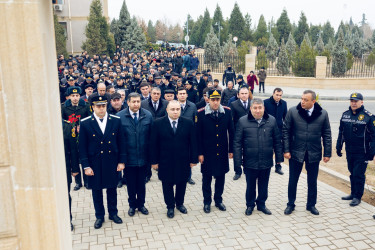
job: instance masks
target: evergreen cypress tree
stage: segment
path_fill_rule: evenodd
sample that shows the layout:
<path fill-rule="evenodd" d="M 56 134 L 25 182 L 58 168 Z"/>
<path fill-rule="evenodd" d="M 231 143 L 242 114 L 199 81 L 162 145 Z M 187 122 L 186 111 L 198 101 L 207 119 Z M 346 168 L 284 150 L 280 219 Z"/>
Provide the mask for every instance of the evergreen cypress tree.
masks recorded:
<path fill-rule="evenodd" d="M 296 76 L 305 77 L 313 77 L 315 74 L 315 56 L 314 49 L 310 46 L 308 44 L 307 39 L 304 39 L 299 50 L 293 60 L 294 61 L 292 65 L 293 71 L 294 72 Z"/>
<path fill-rule="evenodd" d="M 213 28 L 211 25 L 210 30 L 210 31 L 207 35 L 204 44 L 203 48 L 204 47 L 205 52 L 206 63 L 211 65 L 211 69 L 214 69 L 218 64 L 223 55 L 222 49 L 220 45 L 219 44 L 219 40 L 215 33 L 214 32 Z"/>
<path fill-rule="evenodd" d="M 110 31 L 114 36 L 115 44 L 118 45 L 120 44 L 120 42 L 116 40 L 118 31 L 118 21 L 115 17 L 114 20 L 113 18 L 110 24 Z"/>
<path fill-rule="evenodd" d="M 331 25 L 329 21 L 328 21 L 324 24 L 323 28 L 322 37 L 324 44 L 328 44 L 329 40 L 330 39 L 334 39 L 334 35 L 335 33 L 334 29 Z"/>
<path fill-rule="evenodd" d="M 301 44 L 304 38 L 305 34 L 309 32 L 309 26 L 308 26 L 306 17 L 304 13 L 302 11 L 301 14 L 296 31 L 295 30 L 294 36 L 295 40 L 298 45 L 302 45 Z"/>
<path fill-rule="evenodd" d="M 347 52 L 344 47 L 344 35 L 342 30 L 340 30 L 332 55 L 333 56 L 332 63 L 332 75 L 337 76 L 339 77 L 344 75 L 347 69 Z"/>
<path fill-rule="evenodd" d="M 372 43 L 375 44 L 375 31 L 373 31 L 371 39 Z"/>
<path fill-rule="evenodd" d="M 246 41 L 253 41 L 253 37 L 251 25 L 252 21 L 251 17 L 249 13 L 248 12 L 245 16 L 245 24 L 243 34 L 243 40 Z M 242 42 L 241 43 L 242 45 Z"/>
<path fill-rule="evenodd" d="M 240 43 L 242 42 L 244 33 L 243 32 L 245 28 L 245 20 L 243 16 L 237 3 L 238 2 L 235 2 L 234 7 L 231 13 L 229 20 L 229 31 L 233 36 L 237 36 L 238 38 L 238 42 Z"/>
<path fill-rule="evenodd" d="M 228 37 L 227 41 L 224 43 L 223 48 L 223 53 L 225 57 L 233 57 L 238 55 L 238 52 L 235 43 L 233 43 L 233 41 L 232 34 L 229 34 Z"/>
<path fill-rule="evenodd" d="M 155 43 L 156 41 L 156 30 L 151 20 L 149 20 L 147 29 L 147 33 L 150 39 L 150 42 Z"/>
<path fill-rule="evenodd" d="M 286 46 L 287 54 L 288 52 L 289 61 L 291 61 L 291 59 L 295 56 L 297 45 L 293 37 L 292 33 L 289 33 L 288 42 L 287 40 Z"/>
<path fill-rule="evenodd" d="M 216 9 L 215 9 L 212 21 L 212 24 L 215 34 L 219 35 L 219 23 L 221 27 L 220 34 L 220 44 L 223 44 L 224 40 L 225 42 L 225 37 L 222 32 L 223 30 L 223 26 L 225 25 L 223 16 L 222 11 L 219 5 L 217 3 Z"/>
<path fill-rule="evenodd" d="M 289 73 L 289 60 L 288 55 L 284 41 L 284 40 L 282 37 L 281 44 L 278 60 L 276 66 L 277 69 L 280 74 L 285 75 Z"/>
<path fill-rule="evenodd" d="M 88 18 L 88 22 L 85 33 L 87 40 L 83 43 L 82 48 L 87 51 L 89 55 L 96 54 L 101 54 L 107 52 L 107 40 L 108 32 L 107 36 L 103 36 L 103 18 L 105 19 L 102 14 L 102 5 L 100 0 L 93 0 L 90 6 L 90 13 Z"/>
<path fill-rule="evenodd" d="M 359 58 L 362 56 L 362 47 L 361 40 L 357 32 L 355 32 L 352 37 L 352 45 L 350 49 L 350 51 L 354 57 Z"/>
<path fill-rule="evenodd" d="M 56 51 L 57 55 L 64 55 L 64 57 L 67 57 L 68 55 L 66 47 L 66 39 L 64 29 L 62 25 L 58 22 L 58 19 L 56 14 L 54 14 L 54 19 L 55 37 Z"/>
<path fill-rule="evenodd" d="M 276 23 L 277 28 L 280 38 L 280 40 L 279 43 L 283 38 L 285 42 L 287 40 L 292 28 L 291 25 L 290 20 L 287 13 L 286 9 L 283 9 L 282 13 Z"/>
<path fill-rule="evenodd" d="M 257 28 L 255 34 L 255 41 L 257 46 L 266 46 L 268 42 L 267 38 L 268 36 L 267 28 L 267 24 L 263 15 L 261 15 L 258 22 Z"/>
<path fill-rule="evenodd" d="M 117 45 L 120 45 L 122 48 L 124 45 L 125 42 L 126 44 L 125 37 L 128 32 L 129 34 L 128 30 L 131 24 L 131 18 L 126 5 L 125 0 L 124 0 L 120 12 L 119 18 L 117 22 L 117 31 L 118 32 L 114 33 L 115 40 Z"/>
<path fill-rule="evenodd" d="M 138 52 L 142 51 L 145 47 L 146 43 L 146 39 L 145 35 L 142 30 L 139 26 L 135 17 L 134 16 L 131 20 L 130 26 L 127 28 L 126 32 L 123 37 L 123 42 L 122 40 L 121 47 L 122 47 L 126 50 L 128 50 Z"/>
<path fill-rule="evenodd" d="M 193 27 L 191 28 L 190 33 L 190 39 L 189 43 L 199 46 L 201 38 L 200 33 L 200 28 L 202 24 L 203 20 L 203 16 L 201 14 L 195 23 Z"/>
<path fill-rule="evenodd" d="M 318 39 L 321 34 L 322 27 L 320 26 L 322 25 L 314 25 L 310 24 L 310 30 L 309 35 L 311 43 L 312 44 L 316 44 Z"/>
<path fill-rule="evenodd" d="M 307 45 L 311 48 L 312 48 L 312 46 L 309 36 L 310 35 L 306 32 L 304 36 L 303 42 L 304 41 L 306 41 Z"/>
<path fill-rule="evenodd" d="M 266 54 L 264 50 L 260 50 L 258 54 L 257 53 L 256 62 L 256 69 L 260 70 L 263 66 L 265 70 L 266 68 L 267 70 L 269 63 L 269 61 L 267 59 Z"/>
<path fill-rule="evenodd" d="M 334 49 L 334 45 L 331 38 L 330 38 L 327 45 L 325 47 L 326 51 L 327 50 L 331 53 L 332 53 Z"/>
<path fill-rule="evenodd" d="M 195 45 L 201 46 L 203 45 L 205 40 L 204 39 L 210 31 L 211 26 L 211 20 L 209 12 L 207 8 L 205 10 L 201 26 L 200 27 L 199 36 L 199 40 L 197 44 Z"/>
<path fill-rule="evenodd" d="M 324 50 L 324 43 L 321 35 L 320 34 L 317 42 L 315 46 L 316 50 L 317 51 L 319 55 L 323 55 L 322 54 Z"/>
<path fill-rule="evenodd" d="M 273 35 L 271 32 L 268 44 L 266 49 L 267 53 L 267 59 L 273 62 L 276 60 L 278 50 L 278 46 L 277 42 L 273 36 Z"/>

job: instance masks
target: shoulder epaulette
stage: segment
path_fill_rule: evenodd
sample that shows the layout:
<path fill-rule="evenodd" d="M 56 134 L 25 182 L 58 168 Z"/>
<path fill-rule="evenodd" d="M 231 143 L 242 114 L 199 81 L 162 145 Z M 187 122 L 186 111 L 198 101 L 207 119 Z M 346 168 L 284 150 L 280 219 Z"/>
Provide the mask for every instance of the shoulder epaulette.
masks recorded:
<path fill-rule="evenodd" d="M 116 118 L 120 119 L 120 117 L 115 115 L 110 114 L 110 116 Z"/>
<path fill-rule="evenodd" d="M 85 118 L 80 121 L 82 122 L 91 118 L 91 116 L 89 116 Z"/>
<path fill-rule="evenodd" d="M 231 110 L 231 108 L 226 106 L 223 106 L 224 109 Z"/>
<path fill-rule="evenodd" d="M 63 119 L 63 122 L 70 124 L 71 122 L 67 120 Z"/>
<path fill-rule="evenodd" d="M 202 111 L 205 110 L 205 107 L 201 108 L 197 111 L 200 112 Z"/>
<path fill-rule="evenodd" d="M 364 111 L 367 115 L 372 116 L 373 116 L 373 114 L 367 110 L 365 108 Z"/>

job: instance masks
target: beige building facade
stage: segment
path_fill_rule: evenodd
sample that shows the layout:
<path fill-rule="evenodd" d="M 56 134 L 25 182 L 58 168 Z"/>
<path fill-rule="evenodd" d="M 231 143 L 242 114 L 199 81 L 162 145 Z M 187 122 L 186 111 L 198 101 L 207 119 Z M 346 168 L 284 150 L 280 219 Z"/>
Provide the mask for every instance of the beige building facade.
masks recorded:
<path fill-rule="evenodd" d="M 58 17 L 59 22 L 65 28 L 67 41 L 67 50 L 69 54 L 78 54 L 82 52 L 82 43 L 86 40 L 85 29 L 88 22 L 90 7 L 92 0 L 53 0 L 57 3 L 52 5 L 55 13 Z M 103 14 L 109 21 L 108 12 L 108 0 L 101 0 L 103 8 Z"/>

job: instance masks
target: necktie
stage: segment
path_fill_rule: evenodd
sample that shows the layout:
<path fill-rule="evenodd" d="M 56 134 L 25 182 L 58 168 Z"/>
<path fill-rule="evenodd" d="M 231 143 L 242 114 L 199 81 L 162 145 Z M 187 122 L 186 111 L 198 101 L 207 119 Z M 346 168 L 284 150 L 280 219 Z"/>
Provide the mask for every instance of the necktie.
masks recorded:
<path fill-rule="evenodd" d="M 133 113 L 135 125 L 136 124 L 138 123 L 137 113 Z"/>
<path fill-rule="evenodd" d="M 214 111 L 214 115 L 217 119 L 218 115 L 218 111 Z"/>
<path fill-rule="evenodd" d="M 157 102 L 155 102 L 153 104 L 155 112 L 157 109 Z"/>
<path fill-rule="evenodd" d="M 181 106 L 181 110 L 184 110 L 185 106 L 183 103 Z"/>
<path fill-rule="evenodd" d="M 247 109 L 247 103 L 245 102 L 243 102 L 244 108 Z"/>
<path fill-rule="evenodd" d="M 307 115 L 310 116 L 310 111 L 308 110 L 306 110 Z"/>
<path fill-rule="evenodd" d="M 103 118 L 98 120 L 100 120 L 101 121 L 102 123 L 104 119 Z"/>
<path fill-rule="evenodd" d="M 177 131 L 176 123 L 178 122 L 174 121 L 172 122 L 172 126 L 174 134 L 176 134 L 176 129 Z"/>

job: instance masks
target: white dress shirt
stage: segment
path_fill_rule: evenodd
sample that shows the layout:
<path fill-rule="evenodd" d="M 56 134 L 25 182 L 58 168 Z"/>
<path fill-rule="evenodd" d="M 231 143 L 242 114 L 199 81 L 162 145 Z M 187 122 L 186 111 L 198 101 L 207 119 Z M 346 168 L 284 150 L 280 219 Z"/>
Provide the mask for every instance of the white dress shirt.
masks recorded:
<path fill-rule="evenodd" d="M 99 117 L 94 113 L 94 116 L 96 120 L 97 121 L 100 128 L 103 134 L 104 135 L 107 122 L 108 114 L 107 112 L 103 118 L 103 122 L 101 122 Z"/>

